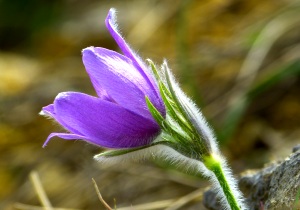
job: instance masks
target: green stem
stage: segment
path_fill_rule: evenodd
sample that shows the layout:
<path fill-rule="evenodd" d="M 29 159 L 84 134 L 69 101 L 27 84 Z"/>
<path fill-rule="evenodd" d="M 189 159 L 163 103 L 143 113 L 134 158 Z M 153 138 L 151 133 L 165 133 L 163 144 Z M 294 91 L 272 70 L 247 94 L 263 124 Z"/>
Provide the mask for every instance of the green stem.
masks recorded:
<path fill-rule="evenodd" d="M 237 200 L 234 195 L 232 189 L 229 184 L 228 181 L 227 177 L 225 176 L 221 161 L 219 157 L 214 155 L 211 155 L 204 158 L 204 163 L 206 167 L 214 173 L 223 191 L 227 201 L 232 210 L 241 210 Z"/>

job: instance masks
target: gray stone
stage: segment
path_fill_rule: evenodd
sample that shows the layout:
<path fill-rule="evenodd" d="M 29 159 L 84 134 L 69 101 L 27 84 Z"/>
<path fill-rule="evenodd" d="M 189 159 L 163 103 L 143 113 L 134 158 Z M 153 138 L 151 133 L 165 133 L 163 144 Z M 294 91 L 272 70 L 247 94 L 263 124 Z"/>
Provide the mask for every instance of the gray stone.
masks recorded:
<path fill-rule="evenodd" d="M 294 153 L 300 150 L 300 144 L 299 144 L 294 147 L 293 148 L 292 152 Z"/>

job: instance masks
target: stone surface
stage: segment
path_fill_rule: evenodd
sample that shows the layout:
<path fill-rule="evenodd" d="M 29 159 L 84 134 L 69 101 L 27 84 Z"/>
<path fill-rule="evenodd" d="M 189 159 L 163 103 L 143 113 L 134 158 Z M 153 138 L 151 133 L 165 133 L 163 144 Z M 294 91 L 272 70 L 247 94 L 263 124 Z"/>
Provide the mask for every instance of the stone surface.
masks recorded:
<path fill-rule="evenodd" d="M 284 160 L 275 162 L 268 165 L 262 169 L 257 171 L 248 171 L 243 174 L 239 181 L 239 187 L 245 196 L 250 210 L 265 210 L 270 209 L 275 210 L 296 209 L 300 209 L 299 201 L 300 185 L 300 154 L 299 145 L 293 148 L 293 152 L 289 157 Z M 204 195 L 203 202 L 206 207 L 211 210 L 218 210 L 222 209 L 219 205 L 215 194 L 212 190 L 208 190 Z"/>

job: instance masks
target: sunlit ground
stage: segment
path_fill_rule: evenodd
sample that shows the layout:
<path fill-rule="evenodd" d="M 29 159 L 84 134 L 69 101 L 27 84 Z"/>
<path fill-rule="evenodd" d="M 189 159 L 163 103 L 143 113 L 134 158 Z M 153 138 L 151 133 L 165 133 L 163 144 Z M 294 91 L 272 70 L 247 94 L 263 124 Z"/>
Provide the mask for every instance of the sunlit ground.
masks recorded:
<path fill-rule="evenodd" d="M 144 58 L 150 58 L 158 64 L 167 59 L 171 68 L 184 89 L 200 107 L 216 132 L 223 152 L 236 175 L 246 169 L 260 168 L 270 161 L 288 156 L 294 146 L 300 142 L 300 82 L 299 78 L 300 66 L 300 4 L 295 1 L 280 0 L 250 1 L 222 0 L 204 1 L 169 1 L 95 1 L 63 0 L 43 1 L 15 1 L 5 0 L 0 2 L 0 176 L 0 208 L 5 210 L 22 209 L 43 209 L 38 207 L 49 205 L 58 209 L 105 209 L 98 199 L 92 180 L 94 178 L 105 201 L 112 207 L 128 207 L 142 204 L 146 206 L 133 209 L 206 209 L 201 205 L 202 194 L 208 183 L 202 179 L 180 173 L 159 163 L 147 161 L 126 166 L 121 164 L 108 167 L 94 161 L 92 156 L 104 150 L 80 141 L 63 141 L 55 137 L 45 149 L 41 146 L 50 132 L 63 130 L 58 125 L 38 115 L 42 107 L 51 103 L 57 94 L 64 91 L 78 91 L 94 95 L 95 93 L 81 61 L 81 49 L 90 46 L 98 46 L 118 50 L 117 46 L 105 28 L 104 21 L 109 8 L 114 7 L 118 10 L 118 17 L 120 28 L 129 43 Z"/>

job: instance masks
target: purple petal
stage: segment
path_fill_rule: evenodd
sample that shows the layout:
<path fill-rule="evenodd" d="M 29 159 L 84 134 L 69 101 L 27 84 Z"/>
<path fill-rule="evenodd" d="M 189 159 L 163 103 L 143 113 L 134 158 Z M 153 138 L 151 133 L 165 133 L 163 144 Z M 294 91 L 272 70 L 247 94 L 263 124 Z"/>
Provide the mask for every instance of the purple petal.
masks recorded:
<path fill-rule="evenodd" d="M 120 34 L 117 29 L 117 27 L 115 11 L 114 9 L 110 9 L 110 10 L 105 21 L 107 27 L 110 33 L 115 40 L 126 57 L 127 57 L 133 61 L 134 65 L 137 65 L 135 66 L 140 67 L 139 71 L 141 71 L 141 74 L 146 78 L 144 79 L 148 79 L 151 84 L 153 84 L 153 80 L 151 80 L 151 75 L 147 74 L 148 72 L 143 71 L 147 68 L 146 66 L 140 58 L 133 52 L 124 39 Z"/>
<path fill-rule="evenodd" d="M 51 138 L 55 137 L 59 137 L 64 139 L 66 140 L 70 140 L 83 139 L 86 137 L 79 135 L 75 134 L 63 133 L 51 133 L 46 140 L 43 145 L 43 147 L 46 147 L 48 143 L 51 139 Z"/>
<path fill-rule="evenodd" d="M 51 104 L 47 106 L 42 108 L 42 110 L 41 114 L 52 118 L 59 122 L 61 125 L 69 131 L 73 133 L 77 133 L 77 134 L 81 133 L 75 128 L 77 127 L 75 127 L 71 125 L 71 126 L 67 123 L 62 120 L 61 120 L 59 115 L 56 115 L 55 110 L 54 104 Z M 45 144 L 49 141 L 51 137 L 50 138 L 51 134 L 46 141 Z M 59 96 L 58 94 L 57 98 Z M 77 137 L 76 139 L 78 139 Z"/>
<path fill-rule="evenodd" d="M 155 105 L 159 104 L 153 90 L 147 83 L 133 65 L 130 59 L 116 52 L 102 48 L 89 47 L 83 50 L 83 61 L 86 69 L 90 77 L 96 91 L 100 90 L 104 88 L 109 96 L 113 99 L 109 101 L 114 101 L 127 109 L 132 111 L 149 119 L 153 119 L 146 105 L 145 98 L 146 94 Z"/>
<path fill-rule="evenodd" d="M 42 108 L 42 112 L 39 114 L 45 115 L 49 117 L 52 117 L 52 119 L 55 114 L 54 112 L 54 108 L 53 104 L 51 104 L 47 106 Z"/>
<path fill-rule="evenodd" d="M 114 148 L 128 148 L 141 146 L 149 144 L 158 134 L 160 130 L 156 123 L 132 112 L 125 109 L 118 105 L 95 97 L 80 93 L 70 92 L 63 93 L 60 93 L 56 98 L 54 102 L 54 112 L 55 110 L 54 118 L 67 129 L 76 135 L 68 135 L 62 136 L 62 138 L 69 139 L 81 138 L 89 142 L 103 147 Z"/>
<path fill-rule="evenodd" d="M 152 75 L 140 57 L 134 53 L 134 52 L 129 46 L 124 39 L 120 34 L 117 28 L 116 18 L 115 11 L 114 9 L 110 9 L 110 10 L 105 21 L 107 27 L 110 33 L 115 40 L 125 56 L 132 60 L 133 64 L 147 82 L 150 87 L 151 87 L 156 98 L 153 100 L 150 99 L 151 101 L 161 113 L 165 116 L 165 108 L 159 93 L 157 85 Z"/>

